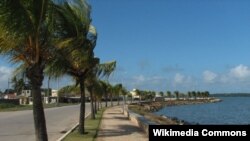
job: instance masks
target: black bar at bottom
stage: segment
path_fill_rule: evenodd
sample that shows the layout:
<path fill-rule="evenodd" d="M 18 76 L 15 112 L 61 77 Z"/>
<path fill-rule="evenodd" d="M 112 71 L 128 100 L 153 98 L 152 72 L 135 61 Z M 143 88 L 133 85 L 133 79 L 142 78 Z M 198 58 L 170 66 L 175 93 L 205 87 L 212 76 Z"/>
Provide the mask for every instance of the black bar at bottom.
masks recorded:
<path fill-rule="evenodd" d="M 153 141 L 161 139 L 165 139 L 169 137 L 249 137 L 250 131 L 250 125 L 149 125 L 149 141 Z"/>

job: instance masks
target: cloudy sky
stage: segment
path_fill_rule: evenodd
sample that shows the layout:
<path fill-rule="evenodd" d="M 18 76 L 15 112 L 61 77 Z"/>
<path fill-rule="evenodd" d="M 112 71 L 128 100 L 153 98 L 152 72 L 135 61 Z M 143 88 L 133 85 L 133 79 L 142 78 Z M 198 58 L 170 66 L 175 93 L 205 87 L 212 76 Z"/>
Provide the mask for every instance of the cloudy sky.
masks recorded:
<path fill-rule="evenodd" d="M 235 92 L 250 92 L 250 1 L 246 0 L 145 0 L 88 0 L 92 7 L 92 20 L 98 31 L 98 41 L 95 50 L 96 56 L 100 57 L 102 62 L 113 60 L 117 60 L 117 67 L 116 71 L 110 78 L 110 83 L 121 83 L 129 89 L 135 88 L 158 91 L 177 90 L 184 92 L 192 90 L 209 91 L 212 93 Z M 7 82 L 13 66 L 7 64 L 5 60 L 0 60 L 0 89 L 7 88 Z M 67 77 L 60 81 L 60 86 L 72 83 Z M 52 87 L 57 87 L 55 82 Z"/>

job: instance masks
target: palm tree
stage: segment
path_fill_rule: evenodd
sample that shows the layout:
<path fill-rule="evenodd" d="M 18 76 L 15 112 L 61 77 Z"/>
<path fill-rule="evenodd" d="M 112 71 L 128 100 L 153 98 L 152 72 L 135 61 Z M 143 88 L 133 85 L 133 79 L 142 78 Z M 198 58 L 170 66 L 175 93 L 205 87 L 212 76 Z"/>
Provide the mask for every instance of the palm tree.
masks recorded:
<path fill-rule="evenodd" d="M 107 107 L 108 103 L 108 84 L 106 83 L 109 83 L 101 80 L 100 79 L 100 84 L 103 90 L 105 97 L 105 107 Z"/>
<path fill-rule="evenodd" d="M 162 98 L 164 95 L 164 94 L 161 90 L 159 93 Z"/>
<path fill-rule="evenodd" d="M 176 100 L 180 99 L 179 98 L 179 91 L 174 91 L 175 97 L 176 95 Z"/>
<path fill-rule="evenodd" d="M 141 103 L 141 98 L 142 92 L 140 90 L 136 89 L 135 92 L 137 96 L 138 94 L 139 98 L 139 102 Z"/>
<path fill-rule="evenodd" d="M 114 93 L 115 89 L 114 91 L 114 86 L 112 86 L 112 85 L 108 83 L 108 91 L 110 99 L 111 105 L 112 107 L 113 105 L 113 97 Z"/>
<path fill-rule="evenodd" d="M 94 107 L 94 103 L 93 105 L 94 99 L 93 92 L 96 88 L 98 84 L 96 83 L 98 83 L 96 79 L 96 77 L 88 75 L 87 80 L 86 78 L 85 83 L 86 87 L 90 94 L 90 97 L 91 101 L 90 99 L 91 105 L 91 118 L 94 119 L 95 119 L 95 117 L 96 109 Z"/>
<path fill-rule="evenodd" d="M 192 91 L 192 95 L 196 101 L 197 95 L 196 91 Z"/>
<path fill-rule="evenodd" d="M 90 94 L 91 99 L 91 103 L 92 119 L 95 119 L 95 115 L 93 115 L 97 112 L 96 107 L 96 103 L 97 97 L 95 94 L 95 98 L 93 94 L 94 90 L 96 90 L 100 89 L 101 85 L 99 82 L 98 77 L 104 77 L 108 78 L 110 75 L 115 69 L 116 65 L 116 61 L 111 61 L 113 62 L 109 62 L 101 64 L 98 63 L 97 65 L 90 70 L 85 81 L 87 88 Z M 95 100 L 95 107 L 94 109 L 93 100 Z"/>
<path fill-rule="evenodd" d="M 210 94 L 209 91 L 205 91 L 204 94 L 205 97 L 208 98 Z"/>
<path fill-rule="evenodd" d="M 171 91 L 167 91 L 166 93 L 168 98 L 171 100 Z"/>
<path fill-rule="evenodd" d="M 192 92 L 190 91 L 188 91 L 188 98 L 189 100 L 192 96 Z"/>
<path fill-rule="evenodd" d="M 59 11 L 55 11 L 53 16 L 57 19 L 54 23 L 57 27 L 62 27 L 55 31 L 55 35 L 60 36 L 60 39 L 54 41 L 56 47 L 54 53 L 53 60 L 49 62 L 47 69 L 48 75 L 55 77 L 60 77 L 66 74 L 73 77 L 76 82 L 76 86 L 80 85 L 80 94 L 81 100 L 79 122 L 79 128 L 78 130 L 81 135 L 85 133 L 84 127 L 85 115 L 85 87 L 84 82 L 90 69 L 95 66 L 99 63 L 99 59 L 94 57 L 94 52 L 93 52 L 95 45 L 97 37 L 96 31 L 94 27 L 90 25 L 90 10 L 89 6 L 85 1 L 79 0 L 74 0 L 75 4 L 70 4 L 66 2 L 62 3 L 60 7 L 57 7 Z"/>
<path fill-rule="evenodd" d="M 125 87 L 122 87 L 121 92 L 121 93 L 123 96 L 124 104 L 128 103 L 126 101 L 126 95 L 128 95 L 128 92 Z"/>
<path fill-rule="evenodd" d="M 46 123 L 43 108 L 41 93 L 41 88 L 44 77 L 43 71 L 47 63 L 50 59 L 51 52 L 52 46 L 51 42 L 52 38 L 52 23 L 50 19 L 52 13 L 51 11 L 55 4 L 50 0 L 32 0 L 28 1 L 20 0 L 0 0 L 0 18 L 1 16 L 0 25 L 0 53 L 9 56 L 11 61 L 20 65 L 26 70 L 26 75 L 29 80 L 32 87 L 33 105 L 33 112 L 35 129 L 36 139 L 38 141 L 44 141 L 48 140 L 47 135 Z"/>
<path fill-rule="evenodd" d="M 20 95 L 21 94 L 24 87 L 25 87 L 25 83 L 23 78 L 19 78 L 16 76 L 15 75 L 12 79 L 13 87 L 15 91 L 17 94 L 18 95 Z"/>
<path fill-rule="evenodd" d="M 118 101 L 117 105 L 120 105 L 120 94 L 122 90 L 122 84 L 116 84 L 113 88 L 113 94 L 117 97 L 117 101 Z"/>

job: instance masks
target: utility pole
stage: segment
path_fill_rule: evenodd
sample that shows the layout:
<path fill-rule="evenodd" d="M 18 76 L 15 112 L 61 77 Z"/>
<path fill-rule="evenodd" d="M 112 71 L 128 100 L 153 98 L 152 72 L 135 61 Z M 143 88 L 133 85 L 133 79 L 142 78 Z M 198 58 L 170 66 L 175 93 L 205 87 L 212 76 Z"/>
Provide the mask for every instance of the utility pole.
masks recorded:
<path fill-rule="evenodd" d="M 48 100 L 48 105 L 50 102 L 50 94 L 49 96 L 50 92 L 50 75 L 48 78 L 48 87 L 47 94 L 48 92 L 47 96 Z"/>
<path fill-rule="evenodd" d="M 7 92 L 9 95 L 10 82 L 11 84 L 10 79 L 11 78 L 8 78 L 8 87 Z"/>
<path fill-rule="evenodd" d="M 57 106 L 59 106 L 59 77 L 57 80 Z"/>

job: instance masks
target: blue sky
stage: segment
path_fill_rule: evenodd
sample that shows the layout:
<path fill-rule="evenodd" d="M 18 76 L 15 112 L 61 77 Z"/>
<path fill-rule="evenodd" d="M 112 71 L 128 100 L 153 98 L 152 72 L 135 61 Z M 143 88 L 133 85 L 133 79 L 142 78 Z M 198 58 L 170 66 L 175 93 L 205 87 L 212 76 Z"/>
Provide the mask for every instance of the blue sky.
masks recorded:
<path fill-rule="evenodd" d="M 110 78 L 110 83 L 121 83 L 129 89 L 137 88 L 148 90 L 162 91 L 171 90 L 171 91 L 178 90 L 182 92 L 193 90 L 203 91 L 207 90 L 212 93 L 229 92 L 250 92 L 250 1 L 246 0 L 88 0 L 92 8 L 92 15 L 93 23 L 96 27 L 98 32 L 98 38 L 97 45 L 95 49 L 95 55 L 101 58 L 102 62 L 113 60 L 117 60 L 117 67 L 116 71 Z M 0 60 L 0 90 L 7 86 L 6 80 L 12 67 Z M 60 86 L 71 83 L 66 77 L 61 81 Z M 52 84 L 55 88 L 57 84 Z"/>

